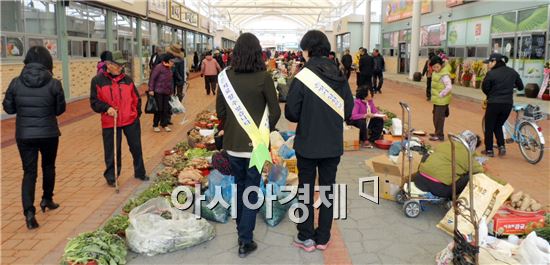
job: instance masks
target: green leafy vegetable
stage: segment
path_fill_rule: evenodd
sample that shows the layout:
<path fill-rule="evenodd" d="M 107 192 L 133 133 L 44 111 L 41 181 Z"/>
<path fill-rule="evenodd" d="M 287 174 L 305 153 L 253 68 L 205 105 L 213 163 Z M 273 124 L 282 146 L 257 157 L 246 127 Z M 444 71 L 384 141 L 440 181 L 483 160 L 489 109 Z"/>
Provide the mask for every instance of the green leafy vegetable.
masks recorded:
<path fill-rule="evenodd" d="M 83 233 L 72 239 L 66 245 L 62 264 L 65 264 L 69 262 L 79 264 L 85 264 L 89 261 L 96 261 L 99 265 L 124 264 L 126 263 L 127 248 L 123 239 L 116 235 L 110 234 L 102 230 L 98 230 L 96 231 Z"/>
<path fill-rule="evenodd" d="M 199 148 L 192 148 L 194 149 L 190 149 L 184 153 L 189 160 L 195 159 L 193 158 L 207 157 L 212 156 L 213 152 L 208 151 L 207 149 Z"/>
<path fill-rule="evenodd" d="M 138 197 L 127 202 L 127 204 L 123 207 L 123 211 L 130 213 L 129 212 L 136 207 L 141 205 L 149 200 L 160 196 L 163 194 L 170 194 L 172 191 L 175 185 L 174 181 L 170 180 L 166 181 L 161 181 L 154 184 L 147 189 L 142 192 Z"/>
<path fill-rule="evenodd" d="M 127 216 L 117 215 L 116 216 L 108 220 L 106 224 L 104 225 L 103 230 L 108 233 L 113 234 L 117 234 L 125 231 L 129 224 L 129 221 Z"/>

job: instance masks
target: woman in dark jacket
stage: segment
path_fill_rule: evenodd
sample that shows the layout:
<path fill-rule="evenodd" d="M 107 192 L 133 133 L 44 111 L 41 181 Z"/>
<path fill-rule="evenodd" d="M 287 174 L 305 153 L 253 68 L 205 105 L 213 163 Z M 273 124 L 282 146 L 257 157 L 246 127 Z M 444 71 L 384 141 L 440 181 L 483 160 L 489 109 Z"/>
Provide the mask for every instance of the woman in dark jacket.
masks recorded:
<path fill-rule="evenodd" d="M 487 97 L 487 106 L 485 114 L 485 129 L 484 133 L 485 151 L 483 153 L 490 157 L 494 157 L 493 144 L 493 133 L 497 140 L 499 156 L 504 156 L 506 152 L 505 143 L 502 127 L 505 122 L 508 118 L 513 105 L 514 86 L 519 90 L 523 90 L 524 86 L 519 74 L 514 69 L 507 67 L 508 57 L 497 53 L 490 55 L 489 59 L 484 62 L 488 64 L 489 71 L 482 84 L 482 91 Z"/>
<path fill-rule="evenodd" d="M 309 201 L 299 200 L 306 205 L 309 213 L 305 222 L 297 224 L 298 234 L 294 239 L 294 244 L 308 252 L 318 249 L 323 251 L 328 246 L 333 218 L 333 208 L 323 204 L 319 207 L 318 227 L 314 230 L 314 209 L 313 204 L 314 188 L 317 176 L 319 185 L 330 189 L 325 193 L 332 206 L 333 200 L 329 197 L 334 194 L 333 186 L 335 182 L 338 164 L 343 153 L 343 122 L 350 118 L 354 106 L 353 97 L 346 76 L 340 72 L 337 66 L 327 58 L 330 50 L 330 44 L 325 34 L 316 30 L 306 32 L 300 43 L 300 47 L 304 52 L 307 63 L 290 85 L 285 112 L 287 120 L 297 123 L 296 136 L 294 146 L 296 152 L 299 175 L 299 188 L 310 187 L 306 192 Z M 314 92 L 315 88 L 306 86 L 299 74 L 311 72 L 319 79 L 311 81 L 313 87 L 324 83 L 335 92 L 335 97 L 339 97 L 342 103 L 338 113 Z"/>
<path fill-rule="evenodd" d="M 236 178 L 237 190 L 237 224 L 239 248 L 238 253 L 240 257 L 245 257 L 250 253 L 257 249 L 257 245 L 253 240 L 253 233 L 255 225 L 257 210 L 250 209 L 244 203 L 243 194 L 246 189 L 250 187 L 257 189 L 261 179 L 261 175 L 257 167 L 249 167 L 252 151 L 256 151 L 258 145 L 254 144 L 247 133 L 241 126 L 236 116 L 225 97 L 233 98 L 237 97 L 242 102 L 241 106 L 248 112 L 252 120 L 253 126 L 260 125 L 267 105 L 269 129 L 274 130 L 281 113 L 275 88 L 270 74 L 266 72 L 266 66 L 262 58 L 262 52 L 259 40 L 252 33 L 244 33 L 238 38 L 234 50 L 234 57 L 230 68 L 220 74 L 220 92 L 217 96 L 216 108 L 219 119 L 223 121 L 223 148 L 228 152 L 232 175 Z M 249 204 L 256 204 L 258 197 L 256 192 L 252 192 L 248 198 Z M 228 83 L 232 86 L 234 90 L 228 89 Z M 265 147 L 269 146 L 269 142 L 266 142 Z"/>
<path fill-rule="evenodd" d="M 171 108 L 169 103 L 170 97 L 173 93 L 173 75 L 172 68 L 174 65 L 174 61 L 175 57 L 171 53 L 166 53 L 161 56 L 161 62 L 154 68 L 149 81 L 149 94 L 155 97 L 158 106 L 158 110 L 154 115 L 153 128 L 155 132 L 160 132 L 159 124 L 168 132 L 172 131 L 168 126 L 171 112 Z"/>
<path fill-rule="evenodd" d="M 9 114 L 16 114 L 16 141 L 21 158 L 24 172 L 22 192 L 23 210 L 26 220 L 27 229 L 33 229 L 39 226 L 35 218 L 35 211 L 34 202 L 37 171 L 38 153 L 40 152 L 42 156 L 43 186 L 43 194 L 40 206 L 43 212 L 47 208 L 51 210 L 58 208 L 59 204 L 53 202 L 53 194 L 55 183 L 55 165 L 60 133 L 56 117 L 65 112 L 66 106 L 64 92 L 60 81 L 53 78 L 53 65 L 52 58 L 48 50 L 41 46 L 30 47 L 24 62 L 25 66 L 22 71 L 20 76 L 13 79 L 10 84 L 3 102 L 4 111 Z"/>

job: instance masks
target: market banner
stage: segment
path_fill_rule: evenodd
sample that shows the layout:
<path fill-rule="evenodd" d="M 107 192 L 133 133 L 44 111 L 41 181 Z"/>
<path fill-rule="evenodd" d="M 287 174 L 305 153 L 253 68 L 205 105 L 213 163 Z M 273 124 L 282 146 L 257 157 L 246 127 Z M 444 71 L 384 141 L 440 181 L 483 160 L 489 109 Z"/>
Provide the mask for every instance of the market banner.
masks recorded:
<path fill-rule="evenodd" d="M 386 0 L 383 2 L 384 8 L 384 19 L 386 23 L 397 21 L 412 17 L 412 13 L 413 1 L 393 0 Z M 430 13 L 432 10 L 432 0 L 422 0 L 421 13 L 422 14 Z"/>
<path fill-rule="evenodd" d="M 342 98 L 327 84 L 320 78 L 308 68 L 303 68 L 295 77 L 302 82 L 307 87 L 318 96 L 330 107 L 338 114 L 344 119 L 344 102 Z"/>
<path fill-rule="evenodd" d="M 239 124 L 247 134 L 251 140 L 253 145 L 253 149 L 250 161 L 249 168 L 255 167 L 261 175 L 265 161 L 271 162 L 271 156 L 268 148 L 270 139 L 270 132 L 268 114 L 268 107 L 266 105 L 260 125 L 256 126 L 255 122 L 236 93 L 227 75 L 226 70 L 223 70 L 218 76 L 220 89 L 229 107 L 236 118 Z"/>

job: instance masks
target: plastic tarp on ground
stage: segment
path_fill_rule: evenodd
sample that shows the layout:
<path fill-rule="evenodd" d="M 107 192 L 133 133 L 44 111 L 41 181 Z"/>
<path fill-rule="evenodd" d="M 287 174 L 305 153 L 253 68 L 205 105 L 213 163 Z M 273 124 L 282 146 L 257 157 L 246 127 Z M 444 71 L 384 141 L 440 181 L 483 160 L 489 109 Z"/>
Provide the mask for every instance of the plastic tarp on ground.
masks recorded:
<path fill-rule="evenodd" d="M 176 251 L 197 245 L 212 239 L 215 235 L 215 231 L 213 226 L 203 219 L 197 219 L 195 215 L 172 208 L 167 200 L 163 198 L 155 198 L 148 201 L 144 204 L 132 210 L 129 214 L 129 226 L 126 230 L 126 235 L 129 248 L 134 252 L 150 256 Z"/>

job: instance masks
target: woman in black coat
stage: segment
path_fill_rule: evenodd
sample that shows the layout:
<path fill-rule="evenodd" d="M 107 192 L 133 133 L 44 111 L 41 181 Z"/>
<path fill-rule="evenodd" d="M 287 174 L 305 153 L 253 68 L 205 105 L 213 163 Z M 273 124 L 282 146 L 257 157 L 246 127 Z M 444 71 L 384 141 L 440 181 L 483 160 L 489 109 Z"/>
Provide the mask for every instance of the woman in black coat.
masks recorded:
<path fill-rule="evenodd" d="M 53 67 L 52 57 L 47 49 L 41 46 L 34 46 L 28 51 L 24 61 L 25 65 L 20 75 L 12 80 L 8 88 L 2 105 L 7 114 L 16 114 L 16 141 L 23 165 L 24 175 L 22 185 L 22 192 L 23 210 L 26 220 L 27 229 L 33 229 L 39 226 L 35 218 L 35 211 L 34 202 L 37 171 L 38 153 L 42 154 L 43 188 L 43 194 L 40 206 L 43 212 L 47 208 L 51 210 L 58 208 L 59 204 L 53 202 L 53 194 L 55 183 L 55 165 L 60 133 L 56 117 L 65 112 L 66 104 L 61 82 L 53 77 L 52 71 Z"/>
<path fill-rule="evenodd" d="M 513 106 L 513 101 L 514 89 L 523 90 L 524 86 L 520 76 L 514 69 L 507 66 L 509 58 L 501 54 L 493 53 L 485 62 L 490 70 L 484 79 L 482 85 L 482 91 L 487 97 L 487 107 L 485 113 L 485 129 L 484 133 L 485 151 L 481 151 L 489 157 L 494 157 L 493 142 L 493 134 L 496 138 L 498 147 L 499 156 L 504 156 L 506 152 L 504 135 L 502 127 L 508 118 Z"/>

